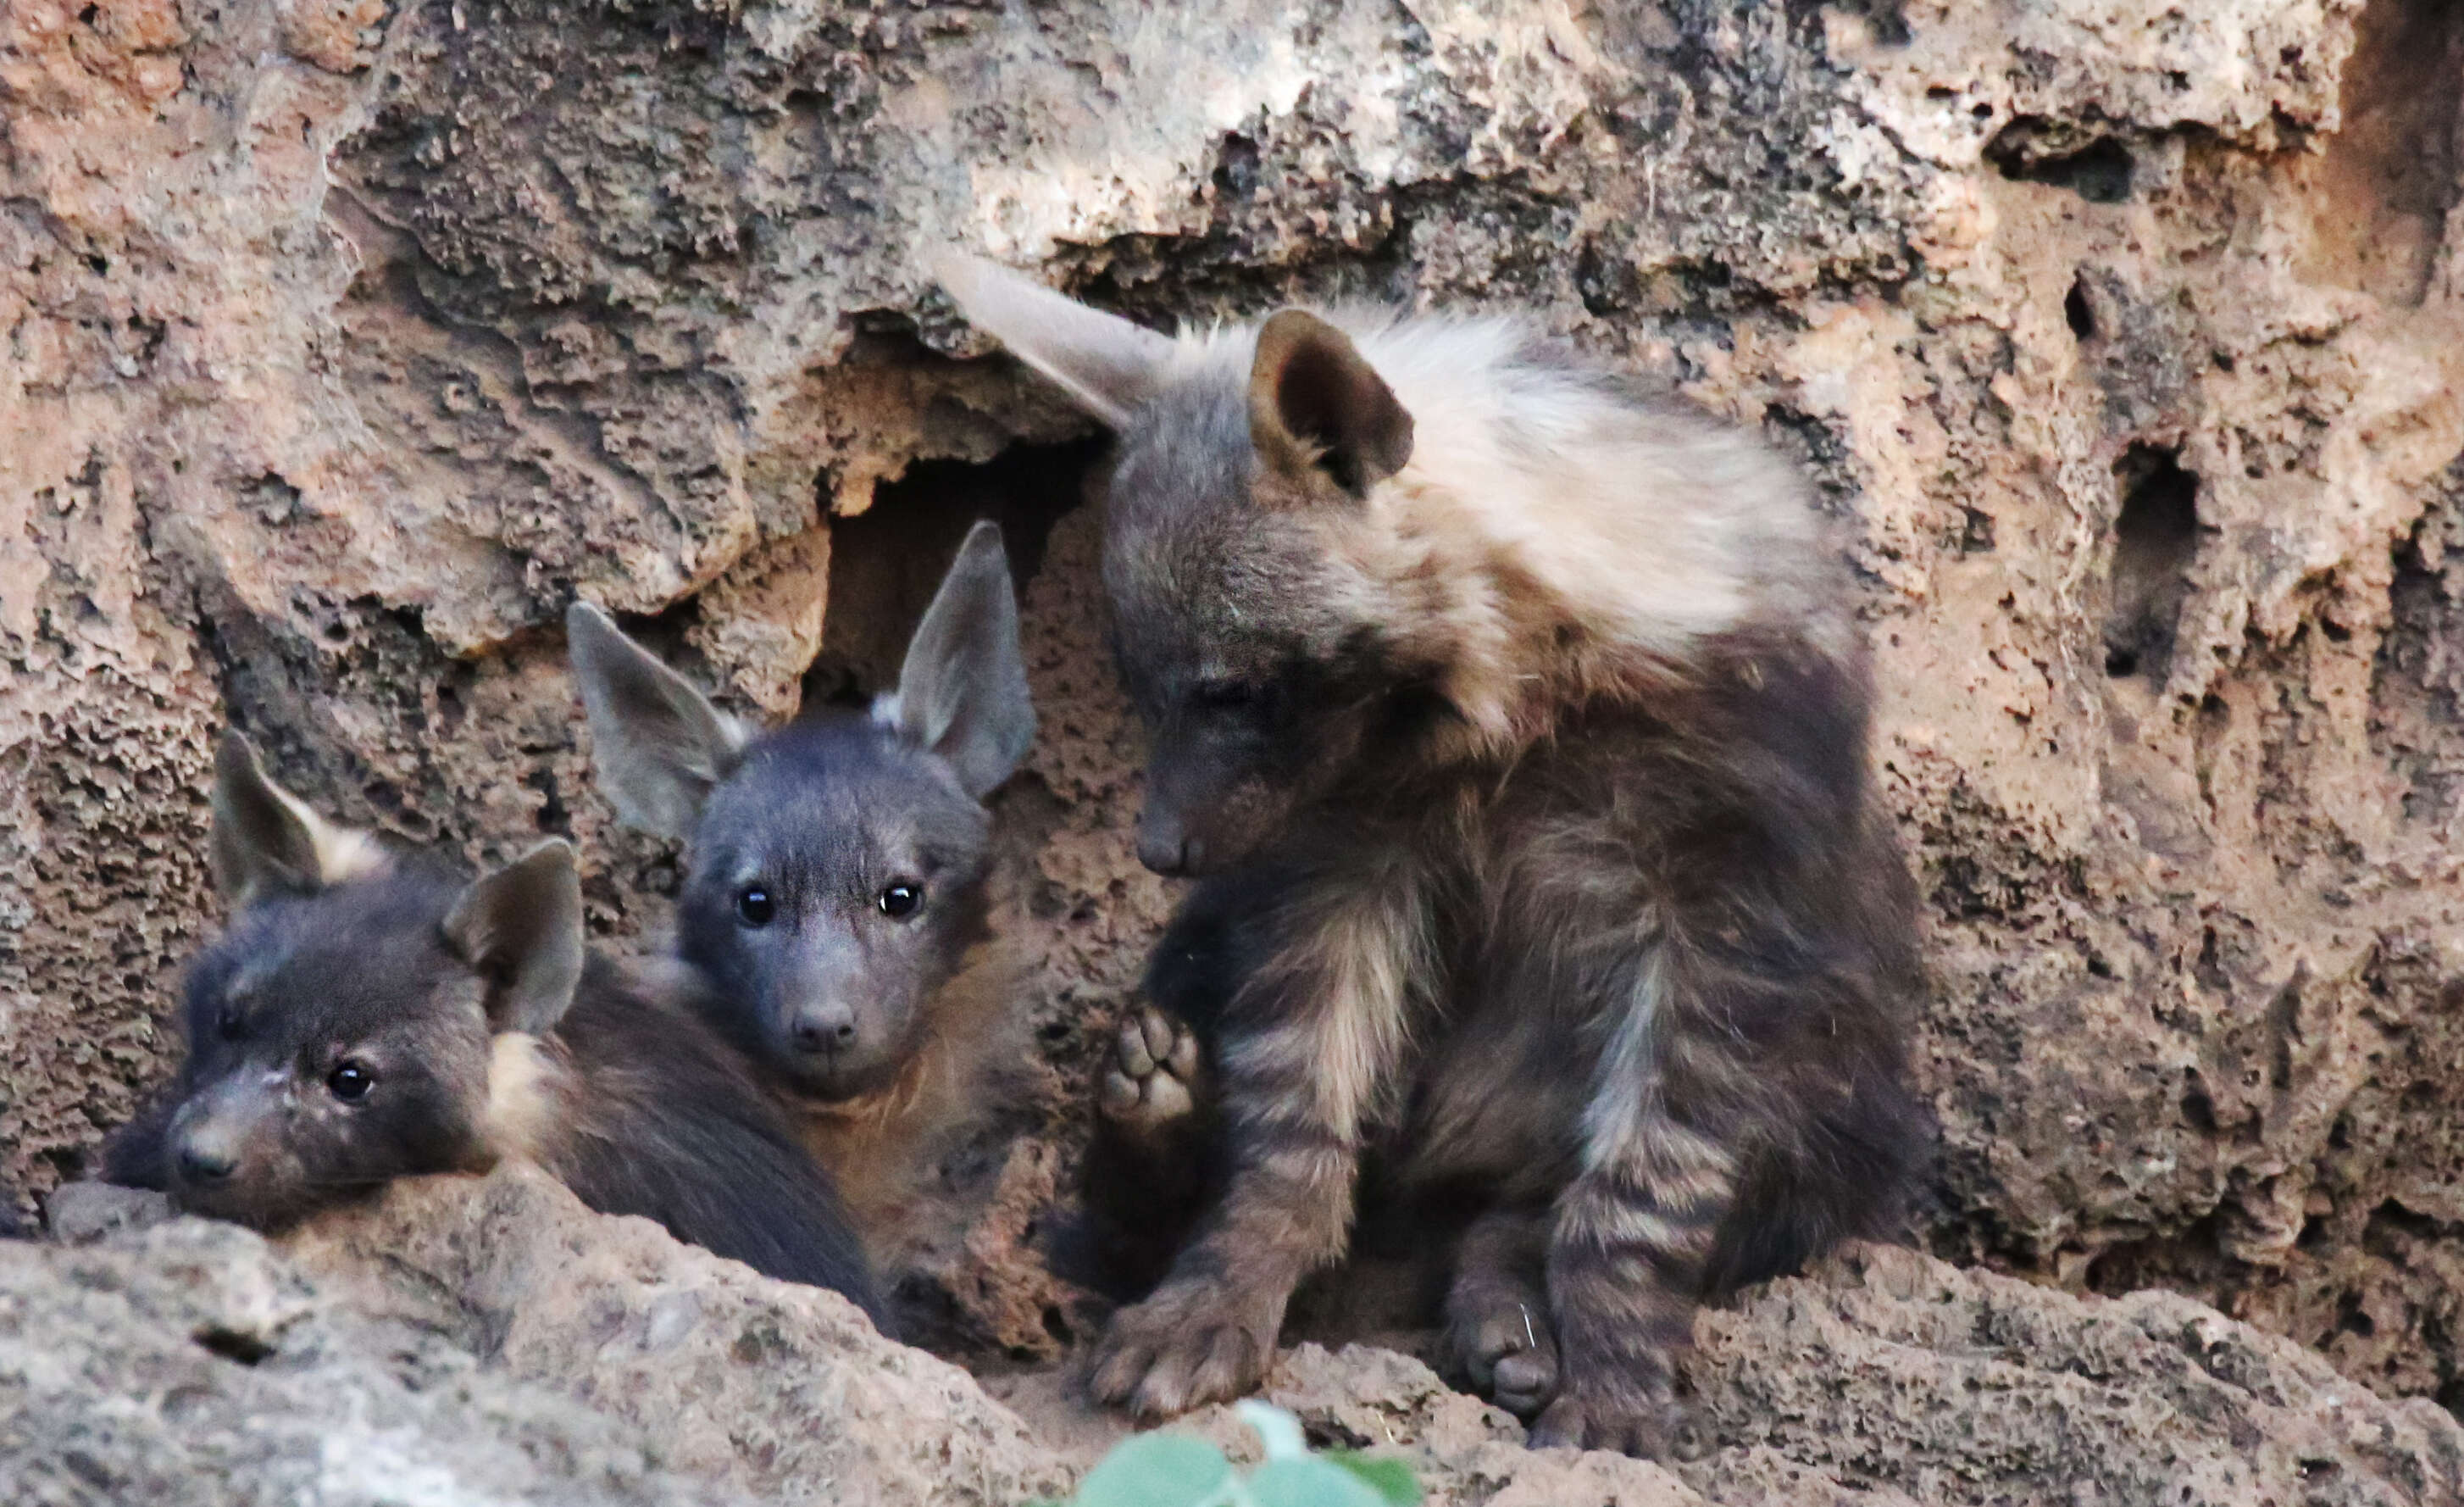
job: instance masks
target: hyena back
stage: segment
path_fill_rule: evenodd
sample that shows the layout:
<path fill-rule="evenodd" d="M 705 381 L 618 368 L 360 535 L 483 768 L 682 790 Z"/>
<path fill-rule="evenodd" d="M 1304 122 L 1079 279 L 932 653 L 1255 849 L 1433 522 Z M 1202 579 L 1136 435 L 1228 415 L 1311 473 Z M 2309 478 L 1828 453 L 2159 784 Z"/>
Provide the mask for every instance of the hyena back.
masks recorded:
<path fill-rule="evenodd" d="M 1166 1414 L 1254 1385 L 1299 1280 L 1343 1254 L 1361 1201 L 1449 1213 L 1462 1235 L 1445 1312 L 1459 1363 L 1496 1398 L 1537 1415 L 1533 1440 L 1660 1452 L 1680 1423 L 1671 1365 L 1701 1301 L 1893 1225 L 1922 1147 L 1923 1117 L 1903 1085 L 1904 1013 L 1918 994 L 1911 884 L 1869 786 L 1867 674 L 1839 575 L 1798 476 L 1757 443 L 1680 405 L 1646 398 L 1507 321 L 1286 311 L 1260 324 L 1169 341 L 979 262 L 951 259 L 942 277 L 963 309 L 1116 430 L 1104 563 L 1123 676 L 1153 739 L 1139 855 L 1158 871 L 1200 876 L 1149 973 L 1154 1002 L 1199 1031 L 1216 1088 L 1204 1158 L 1217 1183 L 1157 1291 L 1116 1318 L 1094 1360 L 1099 1395 Z"/>
<path fill-rule="evenodd" d="M 509 1157 L 538 1163 L 596 1210 L 650 1217 L 681 1238 L 785 1279 L 836 1288 L 879 1319 L 874 1283 L 829 1179 L 749 1083 L 734 1056 L 689 1013 L 676 976 L 624 966 L 587 949 L 575 853 L 552 840 L 515 863 L 470 880 L 328 822 L 264 776 L 250 747 L 233 734 L 217 756 L 213 863 L 232 921 L 190 967 L 186 986 L 187 1055 L 172 1089 L 106 1146 L 107 1177 L 123 1185 L 163 1188 L 185 1209 L 273 1229 L 403 1176 L 482 1169 Z"/>

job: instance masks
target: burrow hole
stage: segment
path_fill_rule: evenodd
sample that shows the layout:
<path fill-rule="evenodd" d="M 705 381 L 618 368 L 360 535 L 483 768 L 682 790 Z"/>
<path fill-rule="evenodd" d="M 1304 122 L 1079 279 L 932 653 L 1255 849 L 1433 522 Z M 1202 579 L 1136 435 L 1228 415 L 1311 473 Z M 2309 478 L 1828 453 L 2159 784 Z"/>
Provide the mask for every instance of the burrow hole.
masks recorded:
<path fill-rule="evenodd" d="M 2066 324 L 2078 341 L 2084 343 L 2095 339 L 2098 333 L 2096 314 L 2087 284 L 2087 275 L 2082 271 L 2077 275 L 2064 299 L 2063 308 Z"/>
<path fill-rule="evenodd" d="M 2114 136 L 2080 142 L 2076 131 L 2032 117 L 2023 117 L 2003 127 L 1987 144 L 1983 153 L 2006 179 L 2044 184 L 2070 190 L 2090 203 L 2114 204 L 2128 200 L 2132 191 L 2134 160 L 2128 147 Z"/>
<path fill-rule="evenodd" d="M 999 523 L 1015 582 L 1022 591 L 1040 569 L 1051 530 L 1085 496 L 1089 471 L 1105 448 L 1102 439 L 1090 437 L 1051 445 L 1015 444 L 984 463 L 932 459 L 912 464 L 899 479 L 882 485 L 864 514 L 831 520 L 828 590 L 823 645 L 803 681 L 805 707 L 860 705 L 893 684 L 905 648 L 966 532 L 980 519 Z"/>
<path fill-rule="evenodd" d="M 2111 572 L 2104 639 L 2106 673 L 2116 679 L 2142 676 L 2161 685 L 2167 672 L 2199 534 L 2196 475 L 2184 469 L 2173 450 L 2146 444 L 2133 445 L 2114 469 L 2121 503 Z"/>

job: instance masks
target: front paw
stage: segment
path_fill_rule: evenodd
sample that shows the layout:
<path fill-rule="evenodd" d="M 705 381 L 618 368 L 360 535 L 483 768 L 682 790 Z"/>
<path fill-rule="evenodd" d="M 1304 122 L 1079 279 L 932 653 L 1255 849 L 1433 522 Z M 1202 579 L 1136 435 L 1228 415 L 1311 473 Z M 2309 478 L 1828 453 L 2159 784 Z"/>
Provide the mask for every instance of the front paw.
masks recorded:
<path fill-rule="evenodd" d="M 1201 1085 L 1201 1062 L 1197 1039 L 1185 1025 L 1151 1007 L 1143 1007 L 1117 1030 L 1111 1062 L 1101 1083 L 1098 1107 L 1107 1121 L 1133 1141 L 1151 1142 L 1160 1140 L 1195 1115 Z"/>
<path fill-rule="evenodd" d="M 1116 1313 L 1092 1356 L 1088 1388 L 1098 1403 L 1124 1407 L 1142 1420 L 1155 1421 L 1244 1394 L 1257 1386 L 1272 1358 L 1279 1305 L 1259 1302 L 1217 1282 L 1170 1283 L 1146 1301 Z"/>
<path fill-rule="evenodd" d="M 1557 1391 L 1558 1353 L 1545 1303 L 1535 1312 L 1533 1298 L 1509 1292 L 1483 1295 L 1485 1300 L 1450 1303 L 1447 1341 L 1455 1364 L 1480 1394 L 1527 1421 L 1542 1410 Z"/>
<path fill-rule="evenodd" d="M 1703 1452 L 1700 1435 L 1684 1406 L 1665 1387 L 1587 1386 L 1569 1385 L 1529 1428 L 1528 1444 L 1534 1449 L 1561 1447 L 1613 1451 L 1643 1459 L 1691 1459 Z"/>

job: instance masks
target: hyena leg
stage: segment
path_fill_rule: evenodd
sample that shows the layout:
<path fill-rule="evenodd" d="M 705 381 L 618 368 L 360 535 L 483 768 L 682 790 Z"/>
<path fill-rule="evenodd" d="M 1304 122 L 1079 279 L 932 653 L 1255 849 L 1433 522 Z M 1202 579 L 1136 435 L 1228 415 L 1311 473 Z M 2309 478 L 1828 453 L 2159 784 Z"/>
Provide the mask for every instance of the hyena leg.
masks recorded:
<path fill-rule="evenodd" d="M 1089 1384 L 1095 1398 L 1153 1419 L 1241 1394 L 1262 1379 L 1293 1290 L 1306 1274 L 1341 1255 L 1351 1217 L 1363 1119 L 1393 1075 L 1401 1048 L 1406 995 L 1419 964 L 1421 927 L 1417 895 L 1399 882 L 1331 892 L 1331 887 L 1296 885 L 1297 903 L 1276 908 L 1259 966 L 1244 980 L 1221 1022 L 1217 1061 L 1228 1177 L 1222 1198 L 1158 1290 L 1145 1302 L 1117 1314 L 1092 1358 Z"/>
<path fill-rule="evenodd" d="M 1117 1302 L 1145 1296 L 1160 1281 L 1204 1214 L 1221 1197 L 1226 1171 L 1211 1046 L 1243 969 L 1237 942 L 1273 895 L 1238 881 L 1202 884 L 1180 908 L 1157 943 L 1142 983 L 1146 1001 L 1117 1030 L 1098 1086 L 1094 1133 L 1082 1172 L 1089 1284 Z"/>
<path fill-rule="evenodd" d="M 1480 1393 L 1527 1420 L 1539 1411 L 1557 1392 L 1558 1354 L 1545 1274 L 1551 1227 L 1545 1214 L 1527 1209 L 1501 1209 L 1484 1214 L 1465 1231 L 1444 1307 L 1447 1347 L 1454 1363 Z"/>
<path fill-rule="evenodd" d="M 1559 1394 L 1531 1429 L 1532 1445 L 1611 1449 L 1648 1457 L 1668 1453 L 1685 1421 L 1674 1390 L 1674 1359 L 1690 1344 L 1693 1320 L 1721 1226 L 1735 1203 L 1740 1165 L 1729 1147 L 1670 1113 L 1661 1040 L 1673 1007 L 1666 994 L 1667 970 L 1656 962 L 1611 1039 L 1585 1122 L 1584 1169 L 1558 1200 L 1547 1277 L 1561 1353 Z"/>
<path fill-rule="evenodd" d="M 1185 1022 L 1160 1008 L 1142 1006 L 1117 1030 L 1099 1090 L 1095 1129 L 1084 1165 L 1082 1198 L 1087 1216 L 1092 1285 L 1115 1301 L 1146 1295 L 1159 1281 L 1220 1189 L 1222 1175 L 1221 1134 L 1214 1085 L 1196 1033 Z"/>

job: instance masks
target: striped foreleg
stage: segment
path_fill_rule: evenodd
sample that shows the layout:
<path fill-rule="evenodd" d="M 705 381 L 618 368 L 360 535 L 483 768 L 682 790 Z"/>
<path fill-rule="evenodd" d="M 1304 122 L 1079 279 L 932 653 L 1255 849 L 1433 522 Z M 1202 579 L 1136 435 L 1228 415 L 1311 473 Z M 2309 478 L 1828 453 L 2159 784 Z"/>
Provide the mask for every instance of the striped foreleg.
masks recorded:
<path fill-rule="evenodd" d="M 1351 1218 L 1363 1127 L 1381 1097 L 1391 1091 L 1424 947 L 1419 901 L 1406 885 L 1391 884 L 1334 892 L 1310 886 L 1273 918 L 1285 936 L 1225 1011 L 1218 1064 L 1230 1174 L 1222 1200 L 1152 1297 L 1116 1315 L 1093 1358 L 1089 1387 L 1099 1401 L 1125 1405 L 1143 1417 L 1167 1416 L 1248 1390 L 1264 1376 L 1291 1292 L 1308 1273 L 1341 1256 Z"/>

